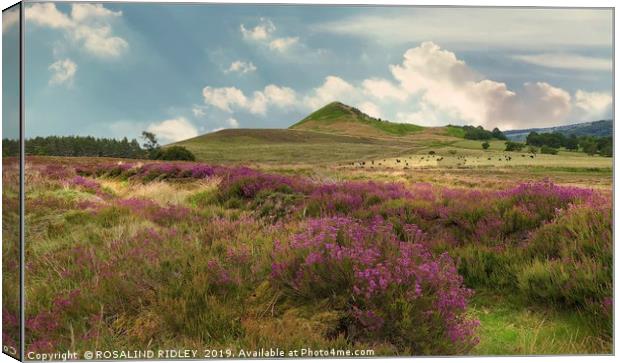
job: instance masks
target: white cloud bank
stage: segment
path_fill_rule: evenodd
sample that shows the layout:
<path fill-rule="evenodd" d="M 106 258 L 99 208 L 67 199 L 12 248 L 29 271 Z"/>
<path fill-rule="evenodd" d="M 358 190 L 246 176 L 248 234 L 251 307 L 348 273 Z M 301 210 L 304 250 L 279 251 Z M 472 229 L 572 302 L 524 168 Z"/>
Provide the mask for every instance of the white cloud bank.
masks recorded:
<path fill-rule="evenodd" d="M 26 21 L 42 27 L 64 30 L 72 41 L 80 45 L 88 53 L 100 58 L 117 58 L 125 52 L 129 46 L 128 42 L 123 38 L 113 35 L 111 25 L 112 19 L 122 16 L 122 11 L 115 12 L 108 9 L 99 4 L 72 4 L 70 13 L 66 14 L 58 10 L 54 3 L 36 3 L 25 7 Z"/>
<path fill-rule="evenodd" d="M 611 49 L 612 43 L 613 10 L 609 9 L 570 9 L 464 8 L 417 8 L 399 12 L 388 8 L 383 15 L 356 15 L 332 21 L 316 24 L 313 30 L 321 32 L 344 34 L 386 44 L 408 44 L 426 41 L 430 39 L 441 44 L 448 44 L 455 49 L 471 49 L 479 46 L 485 49 L 490 48 L 534 49 L 547 51 L 555 47 L 603 46 Z"/>
<path fill-rule="evenodd" d="M 184 140 L 198 136 L 198 130 L 186 119 L 182 117 L 166 120 L 160 122 L 152 123 L 147 127 L 147 131 L 154 133 L 162 143 L 169 143 Z"/>
<path fill-rule="evenodd" d="M 47 68 L 53 73 L 49 81 L 49 85 L 65 85 L 72 86 L 74 77 L 77 70 L 77 65 L 70 59 L 65 59 L 63 60 L 59 60 L 53 63 Z"/>
<path fill-rule="evenodd" d="M 270 85 L 261 91 L 255 91 L 251 97 L 245 95 L 243 91 L 234 87 L 214 88 L 208 86 L 203 89 L 204 100 L 206 104 L 230 113 L 236 110 L 243 110 L 264 116 L 271 106 L 293 108 L 306 111 L 314 110 L 332 101 L 340 101 L 350 104 L 375 117 L 385 118 L 398 122 L 407 122 L 430 126 L 441 126 L 449 123 L 479 125 L 489 128 L 497 127 L 503 129 L 550 126 L 570 122 L 594 119 L 607 116 L 610 112 L 612 97 L 607 93 L 578 90 L 573 94 L 545 82 L 527 82 L 517 89 L 509 89 L 505 83 L 487 79 L 471 68 L 453 52 L 443 49 L 433 42 L 424 42 L 418 46 L 407 50 L 401 63 L 389 66 L 392 79 L 370 78 L 354 84 L 334 75 L 327 76 L 321 85 L 303 94 L 299 94 L 290 88 Z"/>

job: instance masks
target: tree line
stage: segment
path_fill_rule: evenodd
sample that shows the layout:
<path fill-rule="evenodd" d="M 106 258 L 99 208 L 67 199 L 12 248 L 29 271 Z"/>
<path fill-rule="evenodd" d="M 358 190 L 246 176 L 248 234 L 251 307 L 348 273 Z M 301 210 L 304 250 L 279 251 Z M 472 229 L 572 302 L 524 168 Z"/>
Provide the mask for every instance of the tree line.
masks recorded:
<path fill-rule="evenodd" d="M 473 127 L 475 126 L 463 126 L 462 128 L 465 133 L 464 135 L 465 139 L 474 140 L 490 140 L 494 138 L 500 140 L 506 140 L 507 138 L 497 127 L 490 131 L 486 130 L 481 126 Z"/>
<path fill-rule="evenodd" d="M 558 149 L 562 147 L 568 150 L 575 151 L 579 151 L 580 150 L 590 155 L 598 154 L 604 156 L 609 157 L 613 156 L 613 138 L 610 136 L 605 137 L 587 136 L 577 136 L 573 134 L 568 136 L 558 132 L 548 133 L 543 133 L 531 132 L 526 139 L 526 144 L 535 147 Z"/>
<path fill-rule="evenodd" d="M 156 135 L 146 131 L 142 133 L 143 146 L 135 139 L 128 139 L 98 138 L 90 136 L 51 136 L 30 138 L 25 141 L 25 155 L 77 157 L 106 157 L 140 159 L 169 160 L 195 160 L 194 155 L 184 147 L 178 146 L 172 146 L 163 148 L 159 145 Z M 2 157 L 19 155 L 19 140 L 4 138 L 2 142 Z"/>

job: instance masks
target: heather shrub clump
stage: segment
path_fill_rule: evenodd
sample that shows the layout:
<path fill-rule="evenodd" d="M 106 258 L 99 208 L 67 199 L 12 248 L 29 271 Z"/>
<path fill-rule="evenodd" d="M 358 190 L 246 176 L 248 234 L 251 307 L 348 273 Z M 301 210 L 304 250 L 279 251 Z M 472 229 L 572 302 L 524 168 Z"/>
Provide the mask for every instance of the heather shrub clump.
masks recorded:
<path fill-rule="evenodd" d="M 272 271 L 273 286 L 296 304 L 315 304 L 321 301 L 327 301 L 330 308 L 341 313 L 340 328 L 350 340 L 359 341 L 388 342 L 415 355 L 446 353 L 454 354 L 467 352 L 476 343 L 475 330 L 476 322 L 465 315 L 468 299 L 473 292 L 464 287 L 451 258 L 446 253 L 434 258 L 423 245 L 399 240 L 393 231 L 393 226 L 379 217 L 368 224 L 344 216 L 309 220 L 305 230 L 293 236 L 289 242 L 276 246 Z M 410 228 L 412 239 L 418 238 L 416 228 Z"/>

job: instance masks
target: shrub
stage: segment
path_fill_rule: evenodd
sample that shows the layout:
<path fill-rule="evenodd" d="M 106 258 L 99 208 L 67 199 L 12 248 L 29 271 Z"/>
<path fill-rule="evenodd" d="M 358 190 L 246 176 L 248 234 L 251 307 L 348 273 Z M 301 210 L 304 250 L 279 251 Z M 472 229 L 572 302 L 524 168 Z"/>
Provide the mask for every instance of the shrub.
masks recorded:
<path fill-rule="evenodd" d="M 477 342 L 474 335 L 477 322 L 465 316 L 468 299 L 473 292 L 464 287 L 451 258 L 445 253 L 435 258 L 420 244 L 400 241 L 394 233 L 392 226 L 379 217 L 366 224 L 354 219 L 333 217 L 308 221 L 306 230 L 293 236 L 287 245 L 276 245 L 272 270 L 272 284 L 289 299 L 299 304 L 314 304 L 322 302 L 341 314 L 340 328 L 350 340 L 376 342 L 388 341 L 401 349 L 416 355 L 437 354 L 456 354 L 468 352 Z"/>
<path fill-rule="evenodd" d="M 525 250 L 531 262 L 523 268 L 518 277 L 520 291 L 532 299 L 547 304 L 551 302 L 562 307 L 581 309 L 593 324 L 611 334 L 611 316 L 606 305 L 613 294 L 613 265 L 611 213 L 606 202 L 595 201 L 579 207 L 571 206 L 552 223 L 545 225 L 533 234 Z"/>
<path fill-rule="evenodd" d="M 490 146 L 490 144 L 486 141 L 481 144 L 481 145 L 484 150 L 487 150 Z"/>
<path fill-rule="evenodd" d="M 195 161 L 196 159 L 193 153 L 186 148 L 182 146 L 169 146 L 171 147 L 166 147 L 158 150 L 155 154 L 154 159 L 163 160 L 173 161 L 177 160 L 188 161 Z"/>
<path fill-rule="evenodd" d="M 543 145 L 540 150 L 541 154 L 546 154 L 555 155 L 558 153 L 558 149 L 544 145 Z"/>
<path fill-rule="evenodd" d="M 506 151 L 521 151 L 525 146 L 525 144 L 517 142 L 509 141 L 505 142 L 506 147 L 505 150 Z"/>

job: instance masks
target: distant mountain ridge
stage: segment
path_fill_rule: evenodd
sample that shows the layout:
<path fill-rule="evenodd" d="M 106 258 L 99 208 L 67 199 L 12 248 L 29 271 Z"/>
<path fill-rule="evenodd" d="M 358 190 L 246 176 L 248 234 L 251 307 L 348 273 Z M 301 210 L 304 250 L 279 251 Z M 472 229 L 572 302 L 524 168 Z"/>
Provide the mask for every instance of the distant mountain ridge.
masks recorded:
<path fill-rule="evenodd" d="M 510 141 L 524 141 L 530 132 L 547 133 L 559 132 L 567 136 L 574 134 L 577 136 L 591 136 L 602 137 L 613 136 L 613 120 L 600 120 L 598 121 L 594 121 L 554 127 L 542 128 L 535 128 L 516 130 L 510 130 L 502 132 Z"/>

